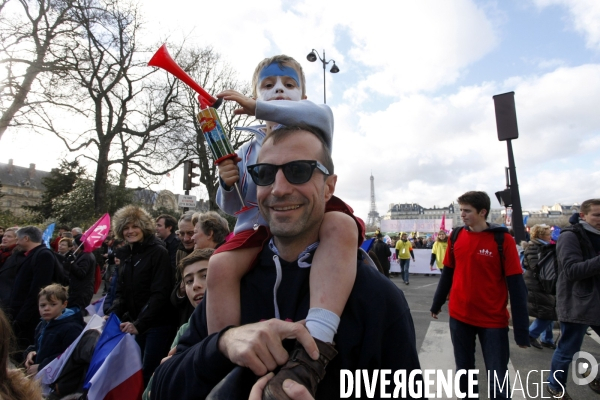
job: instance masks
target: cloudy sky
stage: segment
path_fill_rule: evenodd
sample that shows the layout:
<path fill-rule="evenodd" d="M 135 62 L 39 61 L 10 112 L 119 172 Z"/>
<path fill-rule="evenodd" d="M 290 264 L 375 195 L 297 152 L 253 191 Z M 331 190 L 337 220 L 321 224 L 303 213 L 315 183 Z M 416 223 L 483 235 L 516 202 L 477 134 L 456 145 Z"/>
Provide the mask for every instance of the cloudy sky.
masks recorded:
<path fill-rule="evenodd" d="M 514 91 L 520 137 L 513 143 L 523 208 L 537 211 L 545 204 L 580 202 L 589 197 L 600 197 L 600 30 L 600 0 L 542 0 L 472 1 L 468 0 L 401 2 L 373 0 L 366 2 L 299 0 L 224 1 L 217 7 L 180 0 L 163 1 L 145 0 L 142 4 L 149 36 L 169 37 L 170 41 L 183 40 L 214 47 L 238 72 L 240 78 L 249 80 L 257 63 L 263 58 L 284 52 L 302 62 L 306 75 L 309 100 L 323 102 L 323 70 L 320 63 L 309 63 L 305 56 L 314 48 L 335 60 L 341 72 L 327 75 L 327 102 L 335 115 L 334 158 L 338 180 L 337 194 L 354 208 L 357 215 L 366 218 L 370 203 L 370 173 L 374 176 L 378 212 L 384 214 L 391 203 L 416 202 L 426 207 L 447 205 L 468 189 L 485 190 L 490 194 L 505 187 L 504 168 L 507 164 L 506 144 L 497 140 L 492 95 Z M 0 163 L 12 157 L 19 166 L 35 162 L 40 169 L 51 169 L 61 154 L 67 155 L 58 140 L 36 136 L 27 141 L 27 155 L 22 135 L 7 132 L 2 140 Z M 181 174 L 156 186 L 179 192 Z M 493 197 L 492 207 L 500 207 Z"/>

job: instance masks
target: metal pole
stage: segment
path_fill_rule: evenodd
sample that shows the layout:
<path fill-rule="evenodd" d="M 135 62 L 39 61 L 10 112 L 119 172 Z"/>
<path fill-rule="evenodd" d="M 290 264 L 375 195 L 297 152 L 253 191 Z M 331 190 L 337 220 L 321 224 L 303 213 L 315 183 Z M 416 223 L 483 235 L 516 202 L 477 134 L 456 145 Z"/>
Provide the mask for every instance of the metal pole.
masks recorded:
<path fill-rule="evenodd" d="M 515 164 L 511 140 L 509 139 L 507 142 L 510 179 L 510 186 L 512 205 L 512 227 L 514 231 L 515 240 L 518 244 L 525 239 L 525 235 L 522 211 Z"/>
<path fill-rule="evenodd" d="M 323 59 L 321 60 L 323 65 L 323 74 L 324 92 L 324 104 L 326 104 L 326 73 L 325 68 L 326 70 L 326 64 L 325 59 L 326 61 L 325 54 L 325 50 L 323 50 Z"/>

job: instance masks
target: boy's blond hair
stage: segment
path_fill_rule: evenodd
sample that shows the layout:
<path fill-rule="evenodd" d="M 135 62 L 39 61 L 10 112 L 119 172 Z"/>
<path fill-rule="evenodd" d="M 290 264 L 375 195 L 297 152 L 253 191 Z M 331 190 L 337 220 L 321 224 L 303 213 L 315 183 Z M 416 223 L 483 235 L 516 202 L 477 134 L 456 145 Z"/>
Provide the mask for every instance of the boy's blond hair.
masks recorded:
<path fill-rule="evenodd" d="M 54 283 L 45 287 L 41 289 L 38 295 L 38 302 L 44 295 L 46 300 L 50 301 L 55 298 L 63 303 L 67 301 L 68 297 L 68 287 L 63 286 L 59 284 Z"/>
<path fill-rule="evenodd" d="M 268 58 L 266 58 L 258 64 L 254 72 L 252 80 L 252 89 L 253 97 L 257 98 L 257 93 L 256 89 L 258 82 L 259 75 L 261 70 L 267 66 L 273 63 L 277 63 L 281 67 L 285 64 L 292 67 L 297 70 L 300 76 L 300 82 L 302 95 L 303 99 L 306 95 L 306 82 L 304 73 L 301 65 L 293 58 L 286 55 L 278 55 Z"/>

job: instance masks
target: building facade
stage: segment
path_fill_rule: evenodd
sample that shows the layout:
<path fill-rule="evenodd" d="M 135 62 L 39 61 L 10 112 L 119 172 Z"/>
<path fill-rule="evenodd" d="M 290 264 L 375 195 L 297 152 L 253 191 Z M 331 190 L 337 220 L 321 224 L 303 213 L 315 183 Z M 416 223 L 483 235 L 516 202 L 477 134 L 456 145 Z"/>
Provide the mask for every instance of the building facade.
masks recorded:
<path fill-rule="evenodd" d="M 42 183 L 42 179 L 50 174 L 50 172 L 36 170 L 36 165 L 32 163 L 29 168 L 25 167 L 15 166 L 11 158 L 8 164 L 4 163 L 0 163 L 0 181 L 2 184 L 1 194 L 3 195 L 0 199 L 0 210 L 6 210 L 10 211 L 15 215 L 21 215 L 24 211 L 24 206 L 30 206 L 40 204 L 45 189 Z"/>
<path fill-rule="evenodd" d="M 391 203 L 387 212 L 382 219 L 386 220 L 409 219 L 414 219 L 435 220 L 440 219 L 445 215 L 446 220 L 452 220 L 453 226 L 458 226 L 462 225 L 459 209 L 457 204 L 453 202 L 448 207 L 440 207 L 434 206 L 431 208 L 426 208 L 416 203 L 399 203 L 397 204 Z"/>
<path fill-rule="evenodd" d="M 42 179 L 50 175 L 51 172 L 36 170 L 36 164 L 30 164 L 29 168 L 14 165 L 13 161 L 11 158 L 8 164 L 4 163 L 0 163 L 0 183 L 2 183 L 0 202 L 0 211 L 8 210 L 14 215 L 20 215 L 25 212 L 24 206 L 30 206 L 39 204 L 42 200 L 42 196 L 45 190 Z M 178 206 L 178 199 L 176 195 L 167 190 L 163 190 L 156 192 L 149 189 L 136 189 L 134 192 L 134 202 L 139 203 L 150 209 L 158 209 L 160 208 L 174 211 L 181 210 Z M 209 201 L 198 200 L 195 211 L 204 212 L 209 210 Z"/>

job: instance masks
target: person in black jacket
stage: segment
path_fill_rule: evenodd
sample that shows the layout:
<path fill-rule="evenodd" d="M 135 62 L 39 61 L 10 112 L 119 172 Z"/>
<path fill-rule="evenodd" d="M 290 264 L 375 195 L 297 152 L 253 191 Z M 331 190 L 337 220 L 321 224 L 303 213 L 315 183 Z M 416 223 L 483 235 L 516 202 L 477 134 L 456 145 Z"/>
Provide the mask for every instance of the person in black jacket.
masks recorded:
<path fill-rule="evenodd" d="M 274 236 L 263 248 L 255 265 L 241 280 L 241 325 L 208 335 L 206 320 L 206 301 L 202 302 L 191 317 L 189 330 L 181 339 L 175 355 L 157 368 L 150 395 L 153 400 L 172 399 L 202 399 L 237 365 L 246 366 L 256 375 L 263 375 L 283 364 L 297 374 L 293 379 L 308 387 L 318 400 L 340 398 L 341 370 L 376 369 L 405 370 L 407 375 L 419 367 L 414 328 L 408 305 L 401 291 L 360 257 L 354 286 L 342 314 L 335 339 L 338 355 L 332 354 L 329 347 L 317 344 L 304 325 L 298 322 L 306 317 L 310 301 L 309 280 L 313 255 L 317 246 L 319 228 L 324 216 L 326 202 L 333 196 L 337 176 L 313 171 L 302 176 L 309 179 L 300 184 L 291 184 L 280 170 L 272 174 L 275 180 L 267 186 L 258 186 L 257 198 L 261 214 L 265 217 Z M 287 127 L 273 131 L 263 143 L 259 158 L 260 162 L 280 166 L 298 160 L 316 160 L 333 172 L 333 164 L 319 131 L 309 127 Z M 264 398 L 276 398 L 281 391 L 281 372 L 268 383 Z M 293 174 L 291 179 L 298 180 L 295 174 L 300 171 L 291 168 L 284 175 Z M 320 378 L 311 375 L 302 367 L 317 370 Z M 375 398 L 381 394 L 378 380 Z M 289 359 L 288 352 L 293 349 L 295 357 Z M 286 337 L 298 340 L 282 342 Z M 301 366 L 294 362 L 299 359 L 303 360 Z"/>
<path fill-rule="evenodd" d="M 115 313 L 121 320 L 121 331 L 135 335 L 141 350 L 144 382 L 147 384 L 152 374 L 162 358 L 166 356 L 176 332 L 175 321 L 176 315 L 169 299 L 174 282 L 169 255 L 161 240 L 155 236 L 155 224 L 152 218 L 144 209 L 130 205 L 118 210 L 113 217 L 114 231 L 117 238 L 125 240 L 127 244 L 117 250 L 117 256 L 120 260 L 121 267 L 115 300 L 108 313 Z"/>
<path fill-rule="evenodd" d="M 11 318 L 19 349 L 23 350 L 34 343 L 34 332 L 37 325 L 39 316 L 37 300 L 39 291 L 44 287 L 52 283 L 55 275 L 55 258 L 53 252 L 42 243 L 42 233 L 37 227 L 27 226 L 17 230 L 18 244 L 25 252 L 25 257 L 15 279 L 13 290 L 9 299 L 8 313 Z"/>
<path fill-rule="evenodd" d="M 65 269 L 69 274 L 69 307 L 75 311 L 81 311 L 84 315 L 88 314 L 85 310 L 92 300 L 94 293 L 95 274 L 96 266 L 96 260 L 93 254 L 84 252 L 81 239 L 82 235 L 77 235 L 74 240 L 76 251 L 71 257 L 66 258 L 64 263 Z"/>
<path fill-rule="evenodd" d="M 530 344 L 534 347 L 540 349 L 546 348 L 555 349 L 552 330 L 553 322 L 557 320 L 555 296 L 547 293 L 543 290 L 537 276 L 539 272 L 537 267 L 540 251 L 543 254 L 553 250 L 556 244 L 551 243 L 551 229 L 547 224 L 533 226 L 531 230 L 531 241 L 522 243 L 524 254 L 523 266 L 525 267 L 524 279 L 528 290 L 528 310 L 529 316 L 536 318 L 529 327 Z"/>
<path fill-rule="evenodd" d="M 79 336 L 85 325 L 82 315 L 79 311 L 75 311 L 71 309 L 67 309 L 67 288 L 57 284 L 51 284 L 41 290 L 38 296 L 39 310 L 42 320 L 36 328 L 35 335 L 35 343 L 25 351 L 26 359 L 25 365 L 28 374 L 35 375 L 58 356 L 63 353 L 72 342 Z"/>
<path fill-rule="evenodd" d="M 561 336 L 553 355 L 548 381 L 547 390 L 555 398 L 571 399 L 566 390 L 569 367 L 574 356 L 580 349 L 588 327 L 590 327 L 600 334 L 600 199 L 591 199 L 583 202 L 580 209 L 580 222 L 562 230 L 557 242 L 558 276 L 556 291 L 557 312 L 561 327 Z M 600 383 L 597 377 L 589 385 L 595 391 L 600 390 Z"/>
<path fill-rule="evenodd" d="M 383 237 L 382 233 L 377 233 L 375 242 L 372 249 L 376 255 L 382 267 L 385 276 L 389 278 L 390 264 L 389 257 L 391 257 L 391 251 L 388 245 L 382 241 Z"/>
<path fill-rule="evenodd" d="M 176 261 L 176 256 L 180 241 L 175 232 L 178 228 L 177 221 L 173 216 L 166 214 L 161 214 L 156 219 L 156 235 L 162 240 L 163 240 L 169 253 L 172 269 L 173 267 L 174 274 L 177 266 Z"/>

